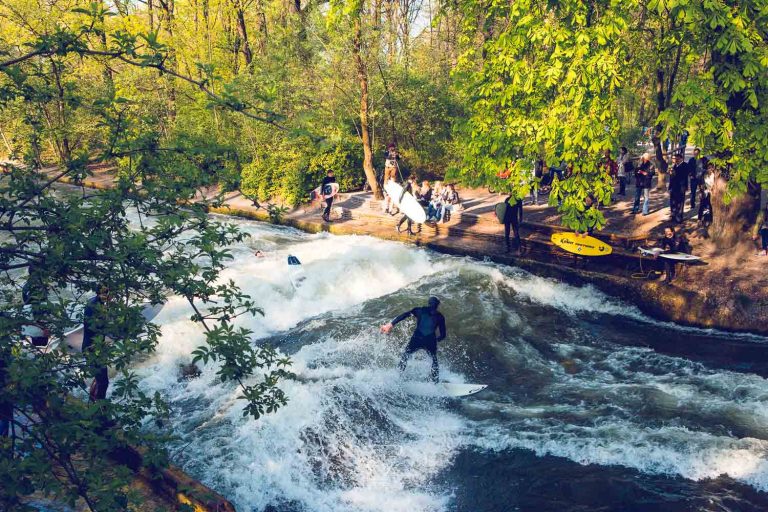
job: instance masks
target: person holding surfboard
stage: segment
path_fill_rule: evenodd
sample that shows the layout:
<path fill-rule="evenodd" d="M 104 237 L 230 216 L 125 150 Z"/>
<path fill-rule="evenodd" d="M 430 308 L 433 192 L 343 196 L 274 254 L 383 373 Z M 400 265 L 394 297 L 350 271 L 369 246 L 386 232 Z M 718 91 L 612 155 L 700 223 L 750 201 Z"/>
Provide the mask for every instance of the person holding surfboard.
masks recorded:
<path fill-rule="evenodd" d="M 389 334 L 395 325 L 413 315 L 417 322 L 414 332 L 402 355 L 398 367 L 402 373 L 406 368 L 407 362 L 413 353 L 419 350 L 426 350 L 432 358 L 432 364 L 430 378 L 435 383 L 439 383 L 439 366 L 437 356 L 437 343 L 443 340 L 446 336 L 446 329 L 445 318 L 438 310 L 440 300 L 433 296 L 428 299 L 428 306 L 415 308 L 400 315 L 387 324 L 383 325 L 379 330 L 385 334 Z"/>
<path fill-rule="evenodd" d="M 329 196 L 332 192 L 329 187 L 331 183 L 336 183 L 333 170 L 329 169 L 326 176 L 323 180 L 321 186 L 321 193 L 326 196 Z M 326 207 L 325 208 L 322 217 L 325 222 L 330 222 L 330 214 L 334 198 L 333 196 L 325 198 Z"/>
<path fill-rule="evenodd" d="M 385 161 L 385 166 L 383 178 L 383 185 L 386 185 L 390 181 L 398 182 L 398 160 L 401 158 L 393 141 L 387 147 L 384 153 Z M 393 205 L 391 196 L 385 191 L 385 207 L 384 212 L 391 215 L 396 215 L 398 209 Z"/>
<path fill-rule="evenodd" d="M 415 198 L 418 189 L 418 185 L 415 174 L 411 174 L 407 179 L 403 188 L 404 188 L 405 193 L 412 194 Z M 412 229 L 413 225 L 413 221 L 408 215 L 404 214 L 398 222 L 396 229 L 399 234 L 401 231 L 401 227 L 403 223 L 407 222 L 407 232 L 410 236 L 415 234 Z"/>
<path fill-rule="evenodd" d="M 669 226 L 664 229 L 664 236 L 659 241 L 658 245 L 662 250 L 660 254 L 682 252 L 681 241 L 676 234 L 674 228 Z M 674 260 L 662 258 L 665 272 L 666 274 L 665 279 L 666 285 L 671 285 L 672 281 L 675 277 L 676 273 L 676 264 Z M 658 253 L 656 257 L 658 258 Z"/>

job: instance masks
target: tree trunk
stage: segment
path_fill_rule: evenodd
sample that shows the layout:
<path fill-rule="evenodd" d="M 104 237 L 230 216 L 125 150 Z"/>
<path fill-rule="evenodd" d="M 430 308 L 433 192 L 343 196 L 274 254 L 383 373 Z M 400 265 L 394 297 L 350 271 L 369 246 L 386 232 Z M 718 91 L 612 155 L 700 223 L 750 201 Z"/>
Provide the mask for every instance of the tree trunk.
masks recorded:
<path fill-rule="evenodd" d="M 373 164 L 373 156 L 371 145 L 368 110 L 369 108 L 368 75 L 365 63 L 362 54 L 362 21 L 360 18 L 363 14 L 359 14 L 355 21 L 353 47 L 353 52 L 356 64 L 361 91 L 360 104 L 361 139 L 363 144 L 364 156 L 363 167 L 369 185 L 376 199 L 382 199 L 383 195 L 378 185 Z"/>
<path fill-rule="evenodd" d="M 168 52 L 166 62 L 166 66 L 171 70 L 177 72 L 177 59 L 175 47 L 173 26 L 175 13 L 175 0 L 159 0 L 163 13 L 159 25 L 165 28 L 168 39 L 165 43 L 168 47 Z M 172 76 L 166 76 L 168 87 L 168 116 L 171 121 L 175 120 L 176 116 L 176 97 L 175 78 Z"/>
<path fill-rule="evenodd" d="M 754 183 L 750 184 L 746 193 L 733 198 L 726 204 L 728 182 L 724 177 L 718 176 L 715 181 L 711 196 L 713 216 L 713 220 L 710 230 L 710 235 L 717 248 L 721 250 L 728 250 L 745 238 L 745 232 L 755 223 L 755 217 L 760 208 L 761 190 L 760 186 Z"/>
<path fill-rule="evenodd" d="M 235 6 L 236 10 L 236 26 L 240 41 L 242 42 L 242 50 L 246 65 L 248 69 L 253 59 L 253 54 L 249 42 L 243 9 L 238 1 Z"/>
<path fill-rule="evenodd" d="M 60 69 L 52 58 L 51 63 L 52 73 L 54 77 L 57 92 L 56 101 L 57 116 L 56 123 L 61 131 L 61 139 L 54 135 L 61 163 L 68 163 L 71 159 L 71 149 L 68 134 L 68 116 L 66 110 L 66 105 L 65 90 L 61 81 Z"/>

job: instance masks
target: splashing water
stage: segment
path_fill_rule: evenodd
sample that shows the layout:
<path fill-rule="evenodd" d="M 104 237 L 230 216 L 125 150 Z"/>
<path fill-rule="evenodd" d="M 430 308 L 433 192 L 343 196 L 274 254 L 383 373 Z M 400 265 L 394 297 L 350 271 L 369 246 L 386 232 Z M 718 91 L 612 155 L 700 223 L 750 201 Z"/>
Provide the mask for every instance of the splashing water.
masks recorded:
<path fill-rule="evenodd" d="M 179 438 L 171 447 L 175 463 L 232 500 L 240 510 L 398 511 L 483 510 L 485 501 L 467 507 L 461 499 L 473 477 L 492 479 L 521 450 L 537 454 L 550 468 L 592 464 L 602 479 L 625 467 L 633 471 L 636 479 L 656 475 L 676 481 L 700 481 L 725 475 L 734 485 L 727 491 L 747 503 L 758 498 L 741 496 L 739 489 L 768 490 L 768 381 L 754 373 L 740 373 L 719 360 L 675 357 L 658 348 L 659 343 L 728 343 L 734 337 L 652 321 L 633 308 L 587 287 L 576 288 L 513 269 L 364 237 L 303 234 L 290 229 L 238 221 L 252 236 L 248 243 L 232 248 L 235 258 L 222 277 L 235 281 L 263 307 L 266 316 L 241 320 L 259 343 L 269 342 L 291 356 L 299 379 L 282 384 L 290 400 L 286 407 L 257 421 L 243 417 L 237 388 L 216 380 L 214 365 L 203 367 L 200 379 L 179 381 L 179 365 L 190 362 L 192 350 L 205 339 L 182 299 L 172 297 L 157 320 L 164 332 L 155 356 L 136 365 L 144 389 L 163 394 L 174 408 L 169 429 Z M 440 296 L 450 335 L 439 349 L 442 380 L 490 384 L 485 392 L 464 401 L 417 397 L 404 392 L 396 366 L 400 351 L 409 338 L 408 326 L 400 327 L 389 337 L 378 334 L 378 326 L 405 310 L 423 304 L 431 294 Z M 415 356 L 406 371 L 407 379 L 427 379 L 429 358 Z M 285 261 L 290 253 L 303 262 L 305 279 L 294 288 Z M 496 489 L 503 500 L 523 492 L 511 484 Z M 548 497 L 536 506 L 542 510 L 568 510 Z M 460 462 L 471 454 L 480 458 L 484 469 Z M 267 258 L 253 257 L 254 247 L 266 252 Z M 749 343 L 762 345 L 766 341 L 753 336 Z M 703 497 L 714 491 L 696 489 Z"/>

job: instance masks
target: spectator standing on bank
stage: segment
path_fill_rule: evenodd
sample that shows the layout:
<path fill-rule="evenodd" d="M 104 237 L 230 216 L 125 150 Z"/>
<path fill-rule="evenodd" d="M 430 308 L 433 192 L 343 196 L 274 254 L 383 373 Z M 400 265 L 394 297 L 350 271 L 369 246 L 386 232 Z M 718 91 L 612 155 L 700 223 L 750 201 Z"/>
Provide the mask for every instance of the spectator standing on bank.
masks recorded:
<path fill-rule="evenodd" d="M 681 242 L 672 226 L 665 228 L 663 237 L 659 240 L 658 247 L 662 248 L 662 253 L 671 253 L 682 252 L 680 249 Z M 676 274 L 676 265 L 674 260 L 666 258 L 661 258 L 666 275 L 665 280 L 666 284 L 670 285 Z"/>
<path fill-rule="evenodd" d="M 692 211 L 696 206 L 696 198 L 698 191 L 699 184 L 700 184 L 706 168 L 703 160 L 700 156 L 700 148 L 694 148 L 693 155 L 688 162 L 688 169 L 690 180 L 690 207 Z"/>
<path fill-rule="evenodd" d="M 504 233 L 506 248 L 506 252 L 510 252 L 511 248 L 510 239 L 510 232 L 512 229 L 514 236 L 515 248 L 519 251 L 521 247 L 520 225 L 523 218 L 523 202 L 513 193 L 505 200 L 507 206 L 504 212 Z"/>
<path fill-rule="evenodd" d="M 688 183 L 688 166 L 684 163 L 682 153 L 675 153 L 673 157 L 673 165 L 669 172 L 670 173 L 669 184 L 669 199 L 671 222 L 678 224 L 683 222 L 683 210 L 685 198 L 685 194 Z"/>
<path fill-rule="evenodd" d="M 637 215 L 640 211 L 640 201 L 642 196 L 643 200 L 642 211 L 643 215 L 648 215 L 649 211 L 650 195 L 653 177 L 656 172 L 651 162 L 649 153 L 644 153 L 641 158 L 641 162 L 635 171 L 635 197 L 633 205 L 632 213 Z"/>
<path fill-rule="evenodd" d="M 713 218 L 713 213 L 711 201 L 711 195 L 715 177 L 715 167 L 713 163 L 709 163 L 705 157 L 700 160 L 705 170 L 699 181 L 699 208 L 697 217 L 701 227 L 707 228 L 712 224 Z"/>
<path fill-rule="evenodd" d="M 617 159 L 617 176 L 619 183 L 619 192 L 618 194 L 624 197 L 626 194 L 626 187 L 628 179 L 628 175 L 630 164 L 630 159 L 627 148 L 622 146 L 620 149 L 619 155 Z"/>
<path fill-rule="evenodd" d="M 766 203 L 765 208 L 759 213 L 753 229 L 752 236 L 753 240 L 758 240 L 760 237 L 760 245 L 762 249 L 762 256 L 768 256 L 768 203 Z"/>

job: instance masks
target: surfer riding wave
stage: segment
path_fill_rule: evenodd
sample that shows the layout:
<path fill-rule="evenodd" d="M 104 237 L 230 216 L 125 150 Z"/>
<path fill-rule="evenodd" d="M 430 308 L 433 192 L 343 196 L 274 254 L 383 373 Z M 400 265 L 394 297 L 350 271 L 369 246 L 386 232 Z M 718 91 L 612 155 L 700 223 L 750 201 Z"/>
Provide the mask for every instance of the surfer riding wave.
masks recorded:
<path fill-rule="evenodd" d="M 410 341 L 404 350 L 399 363 L 399 368 L 402 373 L 405 369 L 408 360 L 413 353 L 419 350 L 426 350 L 432 358 L 432 365 L 430 377 L 434 383 L 439 383 L 439 366 L 437 356 L 437 343 L 443 340 L 446 336 L 445 317 L 437 310 L 440 303 L 438 297 L 430 297 L 426 307 L 417 307 L 398 316 L 389 323 L 382 326 L 380 330 L 385 334 L 389 334 L 395 325 L 413 315 L 417 319 L 416 327 Z"/>

